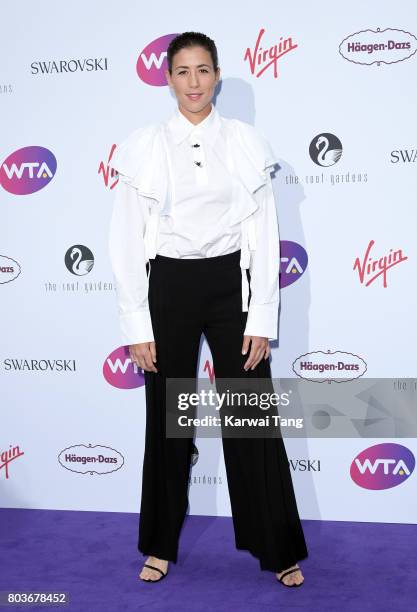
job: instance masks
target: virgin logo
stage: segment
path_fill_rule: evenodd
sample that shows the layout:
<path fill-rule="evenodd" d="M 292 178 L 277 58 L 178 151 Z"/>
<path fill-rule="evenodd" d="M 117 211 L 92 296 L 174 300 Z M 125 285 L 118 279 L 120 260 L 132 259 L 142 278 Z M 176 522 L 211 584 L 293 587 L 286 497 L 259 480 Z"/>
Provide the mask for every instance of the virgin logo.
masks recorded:
<path fill-rule="evenodd" d="M 165 71 L 168 67 L 166 58 L 167 54 L 167 48 L 172 39 L 178 34 L 168 34 L 154 40 L 145 47 L 141 52 L 137 60 L 136 70 L 138 75 L 141 80 L 150 85 L 157 86 L 163 86 L 167 85 Z"/>
<path fill-rule="evenodd" d="M 11 462 L 25 454 L 20 450 L 19 446 L 12 447 L 11 444 L 9 449 L 1 452 L 0 455 L 0 473 L 3 469 L 7 480 L 9 477 L 9 466 Z"/>
<path fill-rule="evenodd" d="M 204 366 L 203 371 L 206 372 L 207 372 L 210 383 L 213 384 L 215 379 L 214 369 L 212 363 L 207 359 Z"/>
<path fill-rule="evenodd" d="M 110 150 L 110 154 L 109 155 L 106 164 L 101 160 L 98 171 L 98 174 L 102 174 L 103 176 L 104 183 L 106 187 L 110 187 L 110 191 L 116 186 L 119 180 L 118 173 L 109 165 L 117 145 L 113 144 Z"/>
<path fill-rule="evenodd" d="M 404 256 L 401 249 L 394 251 L 391 248 L 388 255 L 383 256 L 378 259 L 374 259 L 370 256 L 370 252 L 375 242 L 373 239 L 369 243 L 362 262 L 358 256 L 354 263 L 353 270 L 357 269 L 358 271 L 360 282 L 367 287 L 381 275 L 383 279 L 383 287 L 387 288 L 387 271 L 394 266 L 408 259 L 408 257 Z"/>
<path fill-rule="evenodd" d="M 299 45 L 293 44 L 291 36 L 285 39 L 281 37 L 278 43 L 271 46 L 267 49 L 264 49 L 261 45 L 261 40 L 266 29 L 262 28 L 259 32 L 254 48 L 247 47 L 244 57 L 244 61 L 249 60 L 250 72 L 258 78 L 271 66 L 273 66 L 274 74 L 274 78 L 278 78 L 278 60 L 287 53 L 294 50 Z"/>

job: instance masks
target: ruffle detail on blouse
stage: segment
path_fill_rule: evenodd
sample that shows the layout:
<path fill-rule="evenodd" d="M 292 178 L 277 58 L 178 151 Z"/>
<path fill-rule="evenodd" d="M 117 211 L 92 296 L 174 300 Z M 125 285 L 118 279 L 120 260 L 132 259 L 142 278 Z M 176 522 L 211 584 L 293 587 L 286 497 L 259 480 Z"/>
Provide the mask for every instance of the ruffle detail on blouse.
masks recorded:
<path fill-rule="evenodd" d="M 152 124 L 146 127 L 136 129 L 124 140 L 117 147 L 109 164 L 119 173 L 121 179 L 136 188 L 141 195 L 156 200 L 164 206 L 168 193 L 169 185 L 168 181 L 166 151 L 161 138 L 160 124 Z"/>
<path fill-rule="evenodd" d="M 235 119 L 228 119 L 221 117 L 222 126 L 214 146 L 215 153 L 230 171 L 234 183 L 230 214 L 230 224 L 241 224 L 241 253 L 240 266 L 242 270 L 242 311 L 248 311 L 248 300 L 249 288 L 246 271 L 250 267 L 251 251 L 256 250 L 256 225 L 253 215 L 263 203 L 256 193 L 267 181 L 267 169 L 278 163 L 269 143 L 261 132 L 248 123 Z M 116 149 L 109 165 L 118 172 L 121 179 L 136 188 L 139 194 L 157 201 L 157 206 L 151 207 L 151 214 L 148 220 L 145 237 L 146 256 L 148 261 L 156 256 L 159 215 L 175 215 L 175 196 L 171 162 L 167 144 L 166 121 L 134 130 Z"/>
<path fill-rule="evenodd" d="M 240 223 L 253 214 L 259 207 L 257 199 L 252 195 L 266 183 L 267 179 L 266 171 L 268 167 L 273 166 L 277 163 L 275 156 L 269 144 L 257 130 L 251 125 L 238 120 L 229 120 L 230 136 L 229 141 L 231 150 L 232 166 L 232 171 L 238 180 L 235 194 L 232 202 L 231 223 Z"/>
<path fill-rule="evenodd" d="M 164 215 L 172 215 L 172 202 L 173 198 L 171 177 L 172 171 L 166 144 L 165 122 L 134 130 L 122 143 L 117 146 L 110 164 L 119 174 L 121 178 L 136 188 L 141 195 L 157 200 L 160 204 L 159 214 Z M 257 210 L 259 206 L 252 194 L 266 183 L 266 170 L 277 163 L 275 156 L 267 140 L 251 125 L 236 119 L 222 119 L 223 133 L 226 139 L 226 147 L 221 146 L 224 139 L 219 139 L 215 146 L 216 153 L 229 168 L 237 181 L 233 199 L 230 219 L 232 224 L 239 223 Z"/>

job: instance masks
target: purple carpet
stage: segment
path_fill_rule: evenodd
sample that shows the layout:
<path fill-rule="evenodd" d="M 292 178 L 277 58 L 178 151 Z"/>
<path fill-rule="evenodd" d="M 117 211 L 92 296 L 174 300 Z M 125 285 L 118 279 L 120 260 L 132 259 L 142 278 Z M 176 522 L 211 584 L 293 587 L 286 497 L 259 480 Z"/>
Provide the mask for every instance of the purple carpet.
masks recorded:
<path fill-rule="evenodd" d="M 246 551 L 237 551 L 234 546 L 233 524 L 230 518 L 214 517 L 187 517 L 182 531 L 178 563 L 170 564 L 169 575 L 159 584 L 143 583 L 137 579 L 144 557 L 136 549 L 138 518 L 137 514 L 13 509 L 0 509 L 0 533 L 1 559 L 0 590 L 65 591 L 70 593 L 70 603 L 66 606 L 15 606 L 3 609 L 18 610 L 37 610 L 58 609 L 83 612 L 116 612 L 128 610 L 185 611 L 228 611 L 251 612 L 301 610 L 316 612 L 403 612 L 417 609 L 417 525 L 302 521 L 310 557 L 300 562 L 306 580 L 302 587 L 290 589 L 279 584 L 272 572 L 259 570 L 258 560 Z"/>

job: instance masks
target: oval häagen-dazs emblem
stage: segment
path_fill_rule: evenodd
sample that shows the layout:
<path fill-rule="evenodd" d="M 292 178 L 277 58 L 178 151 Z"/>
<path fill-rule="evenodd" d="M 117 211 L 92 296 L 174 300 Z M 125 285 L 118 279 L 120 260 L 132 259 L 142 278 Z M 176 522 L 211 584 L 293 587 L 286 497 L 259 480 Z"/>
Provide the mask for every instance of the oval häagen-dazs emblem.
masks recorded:
<path fill-rule="evenodd" d="M 4 284 L 12 281 L 16 279 L 20 275 L 21 271 L 21 267 L 19 263 L 15 260 L 5 255 L 0 255 L 0 284 Z"/>
<path fill-rule="evenodd" d="M 367 370 L 367 364 L 360 356 L 346 351 L 329 351 L 313 351 L 302 355 L 296 358 L 292 364 L 292 368 L 296 375 L 304 379 L 315 382 L 346 382 L 362 376 Z"/>

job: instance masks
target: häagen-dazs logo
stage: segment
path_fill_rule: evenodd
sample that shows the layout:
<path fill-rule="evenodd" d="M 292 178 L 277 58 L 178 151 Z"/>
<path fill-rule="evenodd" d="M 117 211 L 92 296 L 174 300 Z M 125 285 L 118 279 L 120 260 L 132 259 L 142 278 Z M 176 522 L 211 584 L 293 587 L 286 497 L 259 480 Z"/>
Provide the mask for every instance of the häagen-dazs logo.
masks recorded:
<path fill-rule="evenodd" d="M 19 263 L 15 260 L 9 257 L 4 255 L 0 255 L 0 284 L 4 284 L 10 282 L 14 280 L 19 276 L 21 272 L 21 268 Z"/>
<path fill-rule="evenodd" d="M 122 389 L 132 389 L 144 386 L 145 382 L 143 370 L 139 367 L 131 360 L 129 350 L 127 346 L 121 346 L 113 351 L 106 359 L 103 365 L 103 375 L 106 381 L 113 386 Z"/>
<path fill-rule="evenodd" d="M 315 351 L 307 353 L 296 358 L 292 365 L 293 371 L 300 377 L 307 380 L 315 382 L 346 382 L 363 376 L 367 369 L 367 364 L 362 358 L 355 354 L 343 351 L 332 351 L 328 350 L 327 352 L 321 351 Z"/>
<path fill-rule="evenodd" d="M 280 257 L 280 287 L 283 288 L 295 282 L 304 274 L 308 261 L 308 257 L 304 248 L 299 244 L 295 242 L 282 240 L 280 243 L 280 248 L 281 252 Z"/>
<path fill-rule="evenodd" d="M 120 452 L 107 446 L 101 445 L 91 445 L 77 444 L 64 449 L 59 453 L 58 458 L 60 465 L 70 471 L 89 475 L 97 474 L 101 475 L 110 473 L 119 470 L 124 464 L 124 458 Z"/>
<path fill-rule="evenodd" d="M 357 485 L 366 489 L 375 490 L 381 490 L 395 487 L 407 480 L 414 470 L 415 466 L 415 458 L 412 452 L 406 447 L 402 445 L 394 443 L 382 443 L 367 448 L 358 454 L 352 462 L 350 469 L 350 475 L 352 479 Z"/>
<path fill-rule="evenodd" d="M 52 179 L 56 173 L 57 165 L 57 161 L 53 153 L 49 150 L 43 147 L 37 146 L 29 146 L 17 150 L 10 154 L 1 165 L 0 170 L 0 183 L 4 189 L 10 193 L 17 195 L 28 195 L 43 189 Z"/>
<path fill-rule="evenodd" d="M 313 138 L 310 144 L 309 153 L 312 160 L 318 165 L 322 167 L 328 167 L 337 163 L 341 157 L 343 151 L 341 142 L 338 137 L 330 133 L 320 133 Z"/>
<path fill-rule="evenodd" d="M 136 68 L 139 78 L 147 84 L 155 86 L 163 86 L 167 85 L 165 71 L 168 67 L 167 59 L 167 49 L 170 42 L 178 34 L 170 34 L 159 37 L 151 42 L 141 51 L 137 60 Z"/>
<path fill-rule="evenodd" d="M 348 61 L 355 63 L 365 65 L 380 64 L 391 64 L 406 60 L 415 54 L 417 49 L 417 39 L 415 35 L 406 31 L 394 28 L 386 28 L 382 30 L 378 27 L 377 30 L 368 29 L 354 33 L 346 37 L 339 45 L 339 52 L 342 57 Z"/>

